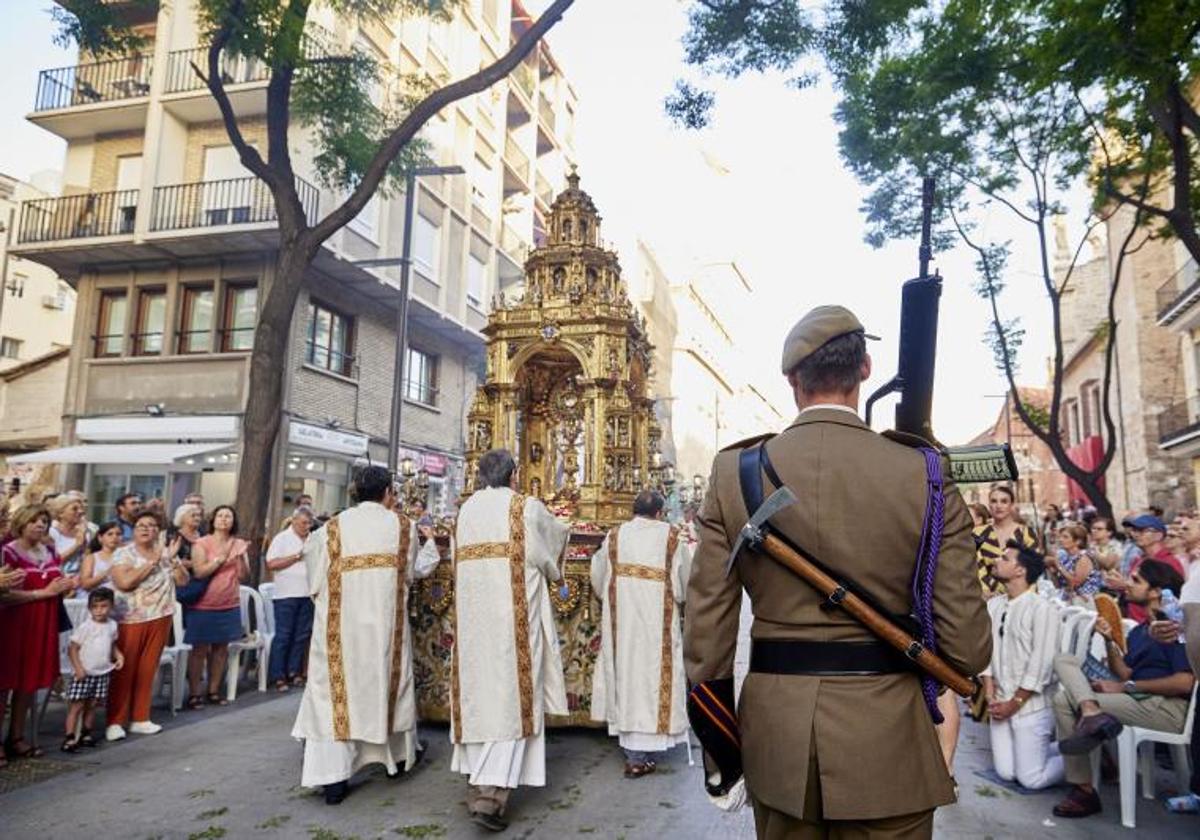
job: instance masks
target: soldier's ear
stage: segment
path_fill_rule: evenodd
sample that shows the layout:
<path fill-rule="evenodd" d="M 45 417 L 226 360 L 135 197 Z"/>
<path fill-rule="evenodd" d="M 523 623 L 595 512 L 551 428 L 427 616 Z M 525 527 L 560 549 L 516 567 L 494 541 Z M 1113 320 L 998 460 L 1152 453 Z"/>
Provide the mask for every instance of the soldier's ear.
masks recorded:
<path fill-rule="evenodd" d="M 869 353 L 864 355 L 863 363 L 860 369 L 861 373 L 862 381 L 867 381 L 870 377 L 872 370 L 872 360 Z"/>

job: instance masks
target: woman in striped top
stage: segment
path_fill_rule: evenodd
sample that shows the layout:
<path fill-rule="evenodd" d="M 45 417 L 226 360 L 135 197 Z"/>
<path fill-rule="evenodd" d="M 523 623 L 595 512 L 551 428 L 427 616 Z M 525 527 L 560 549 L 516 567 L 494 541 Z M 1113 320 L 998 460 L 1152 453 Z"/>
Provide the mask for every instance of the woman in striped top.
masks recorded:
<path fill-rule="evenodd" d="M 993 574 L 994 565 L 1002 555 L 1007 544 L 1013 539 L 1026 548 L 1035 548 L 1037 542 L 1032 530 L 1021 524 L 1016 517 L 1015 497 L 1011 487 L 1005 484 L 996 484 L 989 492 L 988 503 L 992 521 L 973 530 L 977 551 L 978 574 L 985 597 L 989 598 L 1005 592 L 1004 586 Z"/>

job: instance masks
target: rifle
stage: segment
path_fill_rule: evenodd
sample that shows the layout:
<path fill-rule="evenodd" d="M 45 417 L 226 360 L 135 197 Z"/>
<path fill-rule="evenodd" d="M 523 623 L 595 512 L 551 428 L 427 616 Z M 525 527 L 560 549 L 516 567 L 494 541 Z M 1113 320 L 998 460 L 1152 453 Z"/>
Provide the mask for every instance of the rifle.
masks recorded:
<path fill-rule="evenodd" d="M 950 476 L 956 483 L 1014 481 L 1019 475 L 1011 449 L 1007 443 L 967 447 L 944 447 L 938 444 L 931 425 L 932 400 L 942 277 L 937 271 L 930 273 L 932 257 L 931 232 L 934 201 L 934 178 L 923 177 L 921 238 L 919 250 L 919 275 L 903 283 L 900 327 L 898 373 L 869 396 L 865 409 L 866 422 L 870 424 L 873 405 L 884 396 L 899 391 L 900 397 L 895 413 L 895 429 L 899 432 L 916 436 L 935 445 L 947 455 L 950 463 Z"/>

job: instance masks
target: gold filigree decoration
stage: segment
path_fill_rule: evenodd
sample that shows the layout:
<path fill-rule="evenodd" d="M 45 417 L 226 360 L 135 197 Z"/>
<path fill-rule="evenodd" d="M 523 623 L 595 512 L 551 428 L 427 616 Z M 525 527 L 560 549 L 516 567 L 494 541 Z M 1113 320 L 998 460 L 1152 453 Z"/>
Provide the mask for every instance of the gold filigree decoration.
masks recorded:
<path fill-rule="evenodd" d="M 672 636 L 675 606 L 671 573 L 674 555 L 677 549 L 679 537 L 679 530 L 671 526 L 668 536 L 664 572 L 663 630 L 661 646 L 661 657 L 657 733 L 662 735 L 669 734 L 671 719 L 671 707 L 673 680 Z"/>
<path fill-rule="evenodd" d="M 453 743 L 462 744 L 462 723 L 459 666 L 459 654 L 460 640 L 457 604 L 455 608 L 452 623 L 454 633 L 451 649 L 451 684 L 450 688 L 451 714 L 453 732 Z M 454 550 L 452 559 L 455 585 L 457 581 L 457 551 Z M 456 547 L 456 524 L 451 537 L 452 547 Z"/>
<path fill-rule="evenodd" d="M 402 513 L 397 513 L 399 524 L 399 545 L 394 560 L 397 576 L 397 589 L 394 616 L 392 647 L 392 655 L 388 701 L 388 732 L 394 732 L 396 706 L 402 674 L 404 629 L 407 622 L 406 607 L 408 590 L 407 573 L 407 564 L 412 532 L 411 521 Z"/>
<path fill-rule="evenodd" d="M 525 573 L 525 545 L 524 506 L 526 497 L 520 494 L 514 494 L 509 509 L 510 551 L 510 575 L 512 590 L 515 646 L 522 733 L 522 737 L 530 737 L 533 733 L 533 708 L 532 655 L 529 634 L 528 602 L 526 596 Z"/>
<path fill-rule="evenodd" d="M 350 726 L 341 637 L 342 590 L 341 569 L 341 545 L 339 520 L 336 515 L 327 524 L 327 548 L 331 562 L 327 573 L 328 593 L 328 609 L 326 633 L 326 641 L 334 739 L 338 741 L 349 740 Z"/>
<path fill-rule="evenodd" d="M 456 547 L 456 560 L 461 561 L 468 561 L 486 559 L 503 559 L 508 557 L 510 553 L 510 542 L 489 542 L 487 543 L 475 543 Z"/>
<path fill-rule="evenodd" d="M 452 576 L 447 576 L 436 573 L 420 583 L 424 600 L 431 612 L 438 617 L 444 615 L 453 602 L 454 590 L 454 580 Z"/>
<path fill-rule="evenodd" d="M 617 564 L 615 572 L 616 576 L 620 577 L 633 578 L 657 582 L 666 582 L 666 571 L 662 569 L 650 567 L 638 564 Z"/>
<path fill-rule="evenodd" d="M 588 578 L 584 576 L 569 576 L 564 575 L 560 580 L 551 590 L 551 601 L 556 614 L 561 617 L 569 616 L 579 607 L 580 603 L 586 601 L 586 594 L 590 588 Z M 567 589 L 564 595 L 563 589 Z"/>

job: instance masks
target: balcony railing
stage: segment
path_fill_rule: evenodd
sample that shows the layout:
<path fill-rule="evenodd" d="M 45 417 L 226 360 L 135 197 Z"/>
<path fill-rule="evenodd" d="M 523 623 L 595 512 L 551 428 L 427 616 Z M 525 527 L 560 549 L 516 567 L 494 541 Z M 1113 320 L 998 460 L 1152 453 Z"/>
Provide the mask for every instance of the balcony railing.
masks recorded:
<path fill-rule="evenodd" d="M 191 49 L 172 51 L 169 56 L 165 92 L 172 93 L 203 89 L 207 86 L 196 71 L 197 66 L 206 77 L 208 70 L 208 46 L 200 46 Z M 220 71 L 225 85 L 232 85 L 267 81 L 270 77 L 271 68 L 264 62 L 256 58 L 231 54 L 226 51 L 220 55 Z M 311 60 L 328 54 L 315 37 L 306 35 L 303 41 L 304 58 Z"/>
<path fill-rule="evenodd" d="M 138 190 L 124 190 L 23 201 L 17 242 L 21 244 L 91 237 L 113 236 L 132 233 L 135 225 L 138 196 Z"/>
<path fill-rule="evenodd" d="M 504 159 L 523 182 L 528 183 L 530 175 L 530 165 L 529 158 L 517 145 L 512 136 L 506 136 Z"/>
<path fill-rule="evenodd" d="M 274 198 L 268 186 L 256 176 L 236 179 L 198 182 L 155 187 L 150 227 L 151 231 L 161 231 L 229 225 L 273 222 L 277 220 Z M 297 187 L 302 206 L 310 224 L 315 223 L 318 209 L 319 193 L 316 187 L 297 177 Z"/>
<path fill-rule="evenodd" d="M 1156 290 L 1157 320 L 1164 325 L 1170 323 L 1182 312 L 1181 305 L 1200 300 L 1200 279 L 1196 279 L 1194 262 L 1184 268 L 1191 268 L 1191 271 L 1179 270 L 1168 281 Z"/>
<path fill-rule="evenodd" d="M 529 248 L 529 243 L 512 229 L 507 223 L 503 223 L 501 230 L 501 240 L 500 242 L 502 250 L 511 256 L 516 257 L 523 261 L 527 255 Z"/>
<path fill-rule="evenodd" d="M 152 60 L 150 56 L 135 54 L 120 58 L 40 71 L 34 111 L 38 112 L 70 107 L 138 98 L 149 94 Z"/>
<path fill-rule="evenodd" d="M 1158 416 L 1159 436 L 1160 445 L 1168 447 L 1191 432 L 1200 431 L 1200 396 L 1194 396 L 1186 400 L 1171 405 Z"/>
<path fill-rule="evenodd" d="M 548 208 L 552 205 L 555 197 L 554 190 L 550 183 L 539 173 L 536 177 L 536 195 Z"/>

